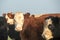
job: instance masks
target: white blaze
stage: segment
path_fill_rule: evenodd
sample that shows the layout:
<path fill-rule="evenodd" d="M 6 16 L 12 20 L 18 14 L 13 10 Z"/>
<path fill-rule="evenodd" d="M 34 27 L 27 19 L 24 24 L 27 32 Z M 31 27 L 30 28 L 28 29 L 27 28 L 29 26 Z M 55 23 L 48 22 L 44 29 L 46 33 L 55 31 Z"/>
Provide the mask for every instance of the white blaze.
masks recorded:
<path fill-rule="evenodd" d="M 24 17 L 23 13 L 19 12 L 15 13 L 14 20 L 15 18 L 15 27 L 16 25 L 15 30 L 17 31 L 21 31 L 23 26 L 24 21 Z"/>
<path fill-rule="evenodd" d="M 48 40 L 52 38 L 53 38 L 52 33 L 50 29 L 48 27 L 49 24 L 52 24 L 52 20 L 51 19 L 47 19 L 45 22 L 44 26 L 44 30 L 42 36 L 45 37 L 46 40 Z"/>

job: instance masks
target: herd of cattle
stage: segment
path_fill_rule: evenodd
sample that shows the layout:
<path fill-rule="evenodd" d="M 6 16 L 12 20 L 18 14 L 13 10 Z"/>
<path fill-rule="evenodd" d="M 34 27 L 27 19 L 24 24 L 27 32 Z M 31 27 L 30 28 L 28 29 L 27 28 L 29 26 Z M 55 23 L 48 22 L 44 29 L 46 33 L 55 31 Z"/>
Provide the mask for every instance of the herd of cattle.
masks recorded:
<path fill-rule="evenodd" d="M 60 14 L 59 13 L 57 14 L 58 13 L 52 14 L 45 14 L 38 16 L 40 17 L 35 17 L 35 15 L 31 15 L 30 13 L 25 13 L 25 14 L 21 12 L 17 12 L 13 14 L 13 13 L 2 14 L 4 15 L 0 16 L 0 40 L 8 40 L 8 36 L 13 40 L 60 40 Z"/>

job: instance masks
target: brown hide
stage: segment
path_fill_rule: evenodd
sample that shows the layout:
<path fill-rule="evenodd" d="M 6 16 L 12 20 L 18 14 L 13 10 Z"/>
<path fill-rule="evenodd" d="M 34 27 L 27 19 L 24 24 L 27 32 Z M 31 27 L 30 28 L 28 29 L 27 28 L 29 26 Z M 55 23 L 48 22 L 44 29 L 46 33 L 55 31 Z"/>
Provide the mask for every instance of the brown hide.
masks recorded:
<path fill-rule="evenodd" d="M 36 18 L 40 20 L 40 23 L 43 23 L 46 17 L 51 16 L 57 17 L 55 16 L 60 17 L 60 14 L 45 14 L 39 17 Z"/>
<path fill-rule="evenodd" d="M 41 23 L 40 25 L 40 22 L 35 18 L 31 16 L 32 17 L 26 18 L 25 19 L 23 29 L 20 33 L 21 39 L 24 40 L 42 40 L 41 33 L 42 35 L 43 28 Z"/>

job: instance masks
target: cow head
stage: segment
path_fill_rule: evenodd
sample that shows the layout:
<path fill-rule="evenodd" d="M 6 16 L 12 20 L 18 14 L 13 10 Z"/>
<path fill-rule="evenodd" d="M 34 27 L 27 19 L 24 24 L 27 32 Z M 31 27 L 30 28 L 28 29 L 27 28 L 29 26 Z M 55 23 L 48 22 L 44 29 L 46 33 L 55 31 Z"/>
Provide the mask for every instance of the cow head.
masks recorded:
<path fill-rule="evenodd" d="M 53 35 L 52 31 L 54 28 L 52 18 L 54 17 L 50 16 L 46 18 L 44 24 L 44 29 L 42 35 L 42 37 L 46 39 L 47 40 L 51 39 L 52 37 L 53 39 Z"/>
<path fill-rule="evenodd" d="M 3 14 L 3 15 L 6 19 L 8 24 L 12 25 L 13 23 L 14 25 L 14 14 L 10 13 L 6 13 L 8 14 Z"/>
<path fill-rule="evenodd" d="M 14 16 L 15 24 L 15 30 L 17 31 L 21 31 L 23 26 L 24 21 L 24 17 L 23 13 L 19 12 L 17 12 L 17 14 L 16 12 Z"/>

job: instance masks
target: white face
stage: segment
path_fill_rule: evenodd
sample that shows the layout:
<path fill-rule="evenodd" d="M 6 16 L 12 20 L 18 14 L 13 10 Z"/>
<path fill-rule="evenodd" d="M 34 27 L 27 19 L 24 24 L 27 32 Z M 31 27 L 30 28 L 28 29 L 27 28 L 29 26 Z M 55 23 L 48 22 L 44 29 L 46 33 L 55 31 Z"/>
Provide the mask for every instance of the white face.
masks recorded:
<path fill-rule="evenodd" d="M 14 24 L 14 19 L 10 19 L 6 13 L 5 19 L 6 17 L 7 23 L 9 23 L 10 25 Z"/>
<path fill-rule="evenodd" d="M 14 14 L 16 15 L 14 17 L 15 21 L 15 30 L 17 31 L 21 31 L 23 26 L 24 21 L 24 17 L 23 13 L 18 12 Z"/>
<path fill-rule="evenodd" d="M 44 30 L 42 36 L 43 38 L 44 36 L 46 40 L 50 40 L 49 39 L 53 38 L 52 33 L 50 29 L 48 27 L 49 24 L 52 24 L 52 20 L 51 19 L 47 19 L 46 21 L 45 19 Z"/>

